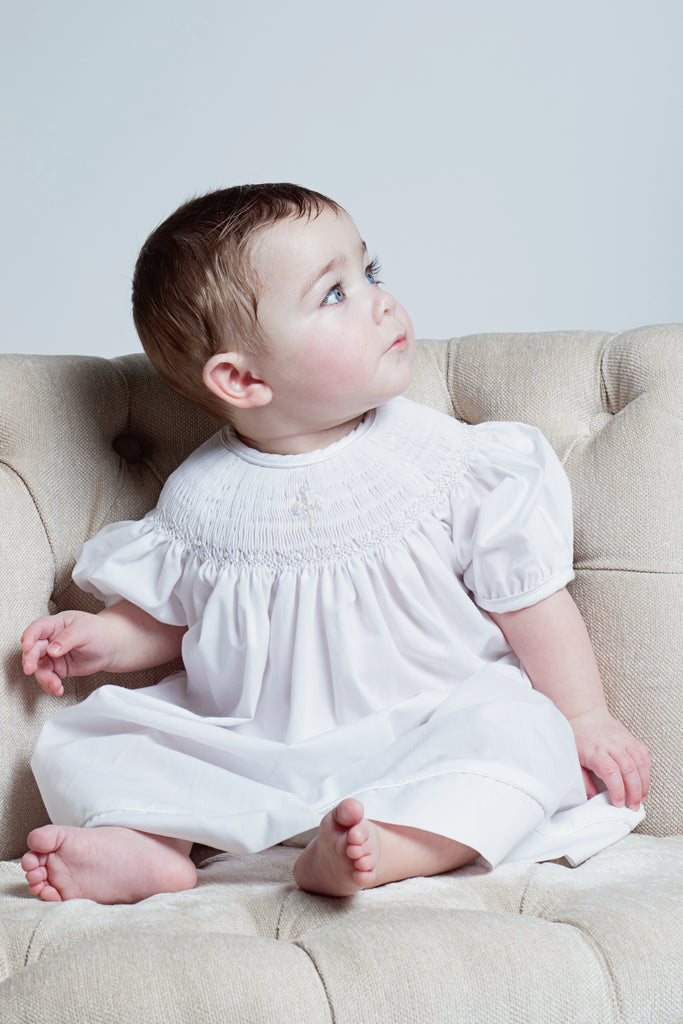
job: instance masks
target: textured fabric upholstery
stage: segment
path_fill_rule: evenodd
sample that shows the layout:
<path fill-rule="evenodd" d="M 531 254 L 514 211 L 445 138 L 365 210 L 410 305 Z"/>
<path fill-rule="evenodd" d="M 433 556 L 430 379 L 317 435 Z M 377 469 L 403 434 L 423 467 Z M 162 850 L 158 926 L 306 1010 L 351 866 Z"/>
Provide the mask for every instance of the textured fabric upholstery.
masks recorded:
<path fill-rule="evenodd" d="M 298 851 L 287 846 L 240 859 L 197 848 L 200 884 L 191 892 L 153 898 L 133 907 L 102 907 L 82 900 L 50 906 L 28 896 L 18 862 L 29 830 L 47 819 L 27 764 L 41 724 L 57 708 L 82 698 L 104 678 L 68 681 L 62 701 L 47 697 L 21 671 L 18 637 L 28 622 L 49 610 L 96 606 L 70 583 L 70 573 L 79 545 L 108 521 L 139 517 L 154 504 L 167 473 L 219 426 L 166 389 L 140 354 L 112 360 L 59 356 L 0 356 L 0 804 L 0 1020 L 10 1022 L 235 1021 L 364 1024 L 479 1024 L 672 1024 L 683 1021 L 683 837 L 683 781 L 681 777 L 682 500 L 681 373 L 683 326 L 665 325 L 619 333 L 589 332 L 482 335 L 421 344 L 410 396 L 472 423 L 495 419 L 527 421 L 541 427 L 566 466 L 574 496 L 576 581 L 570 587 L 589 625 L 612 709 L 651 746 L 655 773 L 646 818 L 636 833 L 574 870 L 561 863 L 504 866 L 489 874 L 476 866 L 433 879 L 414 879 L 338 901 L 301 893 L 290 876 Z M 165 669 L 115 679 L 126 686 L 148 684 Z"/>

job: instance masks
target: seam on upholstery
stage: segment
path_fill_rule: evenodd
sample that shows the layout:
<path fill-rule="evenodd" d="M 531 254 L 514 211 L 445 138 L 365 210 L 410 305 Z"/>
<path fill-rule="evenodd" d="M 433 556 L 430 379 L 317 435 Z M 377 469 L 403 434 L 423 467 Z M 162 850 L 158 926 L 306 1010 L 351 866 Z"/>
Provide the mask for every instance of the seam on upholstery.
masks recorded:
<path fill-rule="evenodd" d="M 522 915 L 526 914 L 525 903 L 528 893 L 535 879 L 541 865 L 537 863 L 531 873 L 524 888 L 520 901 L 518 914 Z M 534 917 L 538 915 L 530 915 Z"/>
<path fill-rule="evenodd" d="M 52 540 L 35 495 L 25 478 L 13 467 L 4 461 L 0 461 L 0 466 L 3 466 L 19 480 L 20 480 L 30 497 L 44 531 L 51 552 L 53 563 L 53 577 L 56 569 L 56 556 Z"/>
<path fill-rule="evenodd" d="M 126 400 L 126 410 L 125 429 L 130 435 L 131 419 L 131 401 L 130 390 L 126 376 L 111 358 L 104 360 L 113 371 L 122 384 L 125 392 Z M 100 520 L 100 524 L 109 521 L 108 517 L 111 509 L 118 499 L 121 493 L 122 484 L 117 489 L 115 494 L 106 509 L 101 510 Z M 102 527 L 99 525 L 98 530 Z"/>
<path fill-rule="evenodd" d="M 567 450 L 564 455 L 560 460 L 562 466 L 564 467 L 568 461 L 575 447 L 581 443 L 581 442 L 592 435 L 586 434 L 584 435 L 578 435 L 573 441 Z"/>
<path fill-rule="evenodd" d="M 456 407 L 455 400 L 449 384 L 452 378 L 452 366 L 454 372 L 455 354 L 456 346 L 452 343 L 457 339 L 451 339 L 448 345 L 447 352 L 445 385 L 447 394 L 453 411 L 454 418 L 458 420 L 466 422 L 464 417 Z"/>
<path fill-rule="evenodd" d="M 127 406 L 126 428 L 128 433 L 132 435 L 131 407 L 131 394 L 128 377 L 114 360 L 117 358 L 126 358 L 123 356 L 108 360 L 113 369 L 119 376 L 124 386 L 127 398 L 126 406 Z M 147 468 L 147 469 L 162 488 L 165 481 L 152 464 L 144 457 L 141 461 Z M 143 353 L 132 353 L 129 355 L 140 355 Z"/>
<path fill-rule="evenodd" d="M 43 917 L 41 917 L 31 933 L 26 949 L 23 966 L 25 968 L 29 966 L 30 962 L 32 962 L 31 954 L 34 941 L 43 923 Z"/>
<path fill-rule="evenodd" d="M 602 949 L 589 932 L 582 926 L 573 922 L 548 918 L 552 923 L 573 929 L 580 934 L 585 943 L 591 950 L 597 963 L 601 965 L 603 976 L 608 980 L 612 1004 L 612 1009 L 615 1020 L 622 1024 L 626 1024 L 614 974 Z"/>
<path fill-rule="evenodd" d="M 118 377 L 124 389 L 126 398 L 126 413 L 125 428 L 127 433 L 132 437 L 131 402 L 131 392 L 128 378 L 119 365 L 117 365 L 114 359 L 106 360 L 111 368 Z M 101 518 L 102 522 L 108 522 L 111 509 L 117 502 L 123 490 L 123 483 L 122 481 L 107 509 L 103 511 Z M 159 485 L 160 488 L 163 487 L 164 481 L 156 469 L 147 459 L 143 458 L 141 461 Z"/>
<path fill-rule="evenodd" d="M 118 375 L 123 383 L 127 398 L 126 406 L 127 406 L 126 428 L 128 433 L 132 435 L 131 406 L 131 393 L 128 378 L 119 365 L 117 365 L 113 359 L 109 360 L 111 366 Z M 165 481 L 153 465 L 144 457 L 141 461 L 147 468 L 160 487 L 163 487 Z"/>
<path fill-rule="evenodd" d="M 156 469 L 148 460 L 143 458 L 141 461 L 147 468 L 151 475 L 157 482 L 160 488 L 163 488 L 165 482 L 164 478 L 160 475 Z"/>
<path fill-rule="evenodd" d="M 295 940 L 293 944 L 299 948 L 308 957 L 312 964 L 318 977 L 328 1003 L 329 1014 L 331 1024 L 336 1024 L 336 1016 L 330 994 L 314 957 L 310 952 L 301 945 L 299 940 Z"/>
<path fill-rule="evenodd" d="M 127 410 L 126 423 L 126 428 L 130 433 L 131 419 L 131 395 L 127 377 L 120 368 L 112 359 L 107 360 L 110 366 L 120 379 L 124 387 L 126 395 L 126 406 Z"/>
<path fill-rule="evenodd" d="M 601 404 L 604 411 L 611 415 L 616 415 L 613 404 L 607 384 L 604 367 L 605 357 L 609 348 L 621 331 L 608 336 L 605 340 L 600 350 L 598 367 L 599 371 L 599 379 L 601 395 Z"/>
<path fill-rule="evenodd" d="M 297 891 L 296 889 L 292 889 L 282 901 L 275 928 L 275 938 L 279 941 L 290 941 L 281 939 L 281 924 L 285 910 L 291 900 L 293 893 Z"/>

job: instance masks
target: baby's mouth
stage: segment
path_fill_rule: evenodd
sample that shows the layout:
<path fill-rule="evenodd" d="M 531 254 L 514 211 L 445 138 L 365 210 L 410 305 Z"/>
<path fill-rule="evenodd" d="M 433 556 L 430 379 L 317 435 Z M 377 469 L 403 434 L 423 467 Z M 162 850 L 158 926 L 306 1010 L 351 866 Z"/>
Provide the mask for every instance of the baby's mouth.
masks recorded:
<path fill-rule="evenodd" d="M 400 334 L 389 347 L 386 351 L 388 352 L 397 351 L 407 348 L 408 344 L 407 338 L 406 334 Z"/>

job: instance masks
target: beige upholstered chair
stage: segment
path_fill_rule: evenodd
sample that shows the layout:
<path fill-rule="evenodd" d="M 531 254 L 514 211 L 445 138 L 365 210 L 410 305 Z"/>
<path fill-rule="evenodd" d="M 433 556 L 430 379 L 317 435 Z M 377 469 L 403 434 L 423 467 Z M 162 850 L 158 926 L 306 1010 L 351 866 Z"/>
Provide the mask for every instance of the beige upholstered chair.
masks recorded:
<path fill-rule="evenodd" d="M 217 426 L 167 390 L 141 355 L 115 359 L 33 356 L 0 356 L 0 743 L 1 771 L 0 863 L 0 1022 L 255 1022 L 363 1024 L 674 1024 L 683 1020 L 683 798 L 681 774 L 681 694 L 683 670 L 681 365 L 683 326 L 657 326 L 621 333 L 571 332 L 536 335 L 485 335 L 421 344 L 411 396 L 465 420 L 515 419 L 534 423 L 544 431 L 565 464 L 574 491 L 576 579 L 571 588 L 589 624 L 612 708 L 652 749 L 655 776 L 646 819 L 635 833 L 576 869 L 560 863 L 503 866 L 490 874 L 476 867 L 431 879 L 415 879 L 338 900 L 301 893 L 290 878 L 297 851 L 286 846 L 240 859 L 198 848 L 199 887 L 125 907 L 105 907 L 82 901 L 50 905 L 29 897 L 18 862 L 27 832 L 47 819 L 27 764 L 41 723 L 60 705 L 20 672 L 19 637 L 27 622 L 50 609 L 92 605 L 69 581 L 75 554 L 81 543 L 109 520 L 140 517 L 153 504 L 167 474 Z M 81 700 L 101 679 L 68 681 L 66 701 Z M 148 673 L 115 681 L 136 686 L 156 678 Z"/>

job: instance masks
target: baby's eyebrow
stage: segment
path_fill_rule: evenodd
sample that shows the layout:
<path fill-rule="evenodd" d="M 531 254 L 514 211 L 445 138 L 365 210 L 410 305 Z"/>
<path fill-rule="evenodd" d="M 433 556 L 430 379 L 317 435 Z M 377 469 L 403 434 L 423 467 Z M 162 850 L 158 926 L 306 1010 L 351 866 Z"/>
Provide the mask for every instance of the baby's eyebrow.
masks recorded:
<path fill-rule="evenodd" d="M 314 275 L 307 283 L 301 291 L 301 299 L 304 299 L 306 296 L 316 284 L 320 280 L 327 274 L 336 269 L 343 267 L 346 263 L 346 256 L 335 256 L 330 260 L 318 271 Z M 361 260 L 366 258 L 368 251 L 365 242 L 361 240 L 359 248 Z"/>

